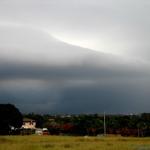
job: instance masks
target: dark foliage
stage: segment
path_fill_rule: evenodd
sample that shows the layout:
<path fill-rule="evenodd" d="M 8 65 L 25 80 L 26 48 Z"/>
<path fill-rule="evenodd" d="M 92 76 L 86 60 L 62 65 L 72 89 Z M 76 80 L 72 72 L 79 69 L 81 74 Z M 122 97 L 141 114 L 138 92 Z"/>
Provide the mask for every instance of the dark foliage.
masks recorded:
<path fill-rule="evenodd" d="M 37 126 L 43 128 L 41 127 L 45 127 L 49 129 L 50 134 L 54 134 L 57 135 L 61 134 L 74 135 L 88 135 L 93 136 L 97 135 L 102 134 L 104 133 L 104 129 L 103 120 L 104 120 L 103 115 L 96 114 L 92 114 L 84 115 L 86 114 L 76 115 L 41 115 L 33 114 L 34 113 L 23 116 L 33 119 L 37 121 Z M 150 113 L 142 113 L 144 114 L 132 115 L 106 115 L 106 130 L 107 134 L 119 134 L 123 136 L 150 136 Z"/>
<path fill-rule="evenodd" d="M 9 134 L 11 127 L 18 128 L 20 128 L 22 124 L 23 120 L 22 114 L 20 112 L 14 105 L 10 104 L 0 104 L 0 134 L 2 135 Z"/>

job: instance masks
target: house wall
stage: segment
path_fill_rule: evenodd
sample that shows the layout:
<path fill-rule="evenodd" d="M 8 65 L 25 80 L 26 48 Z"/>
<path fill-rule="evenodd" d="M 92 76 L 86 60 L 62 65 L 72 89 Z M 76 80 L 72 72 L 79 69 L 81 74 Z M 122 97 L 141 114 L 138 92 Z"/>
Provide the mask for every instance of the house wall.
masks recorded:
<path fill-rule="evenodd" d="M 36 127 L 36 122 L 31 121 L 29 122 L 23 122 L 22 128 L 29 129 L 35 129 Z"/>

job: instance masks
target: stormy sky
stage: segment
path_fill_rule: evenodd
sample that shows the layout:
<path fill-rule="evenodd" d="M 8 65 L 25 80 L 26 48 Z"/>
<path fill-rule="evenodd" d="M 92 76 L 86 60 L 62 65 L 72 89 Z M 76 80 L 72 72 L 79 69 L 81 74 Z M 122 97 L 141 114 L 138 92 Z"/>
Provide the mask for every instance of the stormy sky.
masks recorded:
<path fill-rule="evenodd" d="M 56 0 L 0 0 L 0 103 L 11 103 L 16 105 L 23 113 L 33 112 L 38 113 L 72 113 L 76 114 L 81 113 L 100 113 L 104 112 L 111 113 L 134 113 L 149 112 L 150 102 L 150 16 L 150 0 Z"/>

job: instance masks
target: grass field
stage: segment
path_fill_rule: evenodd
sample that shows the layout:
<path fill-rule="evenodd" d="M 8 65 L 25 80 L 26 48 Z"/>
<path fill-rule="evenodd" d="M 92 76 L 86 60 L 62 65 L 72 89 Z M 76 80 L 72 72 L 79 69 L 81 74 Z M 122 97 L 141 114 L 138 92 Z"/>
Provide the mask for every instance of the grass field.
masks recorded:
<path fill-rule="evenodd" d="M 115 137 L 79 137 L 59 136 L 0 136 L 0 150 L 150 150 L 150 138 L 133 138 Z"/>

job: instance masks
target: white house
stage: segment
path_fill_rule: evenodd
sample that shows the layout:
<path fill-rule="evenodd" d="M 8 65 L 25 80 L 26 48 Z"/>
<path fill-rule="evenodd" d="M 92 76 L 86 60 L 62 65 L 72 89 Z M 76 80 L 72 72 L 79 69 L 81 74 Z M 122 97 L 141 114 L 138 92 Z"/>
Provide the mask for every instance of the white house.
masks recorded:
<path fill-rule="evenodd" d="M 36 121 L 28 118 L 24 118 L 23 121 L 23 123 L 22 128 L 27 129 L 35 129 L 36 127 Z"/>

